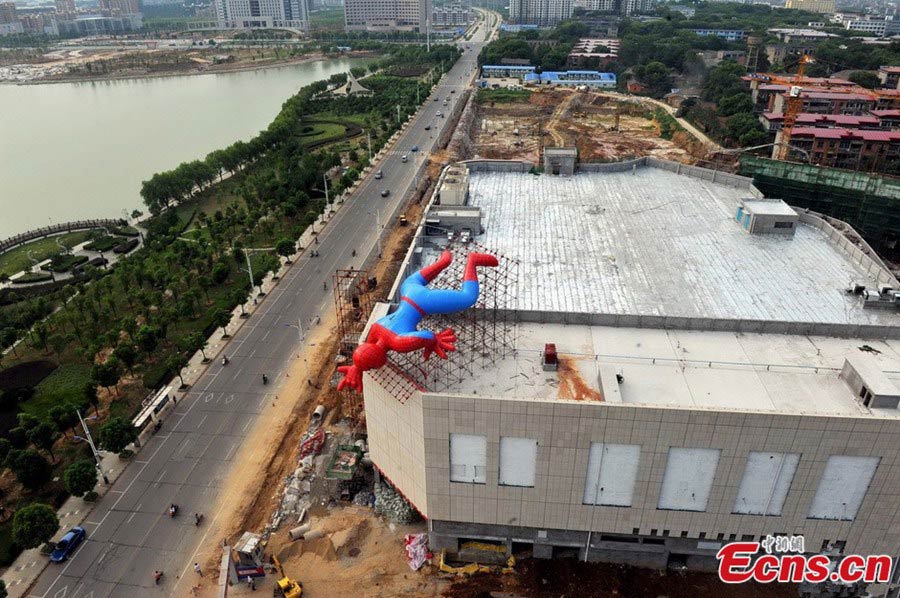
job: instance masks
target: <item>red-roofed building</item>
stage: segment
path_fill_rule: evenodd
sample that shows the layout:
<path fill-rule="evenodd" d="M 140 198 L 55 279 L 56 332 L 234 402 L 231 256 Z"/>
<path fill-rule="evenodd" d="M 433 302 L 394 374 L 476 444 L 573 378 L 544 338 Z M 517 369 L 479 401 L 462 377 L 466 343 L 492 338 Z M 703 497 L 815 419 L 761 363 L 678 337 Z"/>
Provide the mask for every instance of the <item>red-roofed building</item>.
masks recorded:
<path fill-rule="evenodd" d="M 877 110 L 871 111 L 871 114 L 880 120 L 880 127 L 883 129 L 896 130 L 900 130 L 900 109 L 896 109 L 892 110 Z"/>
<path fill-rule="evenodd" d="M 877 130 L 881 129 L 881 122 L 880 118 L 871 114 L 859 116 L 855 115 L 825 114 L 816 114 L 802 113 L 797 116 L 796 126 L 801 126 L 823 128 L 830 128 L 839 127 L 853 129 L 860 129 Z M 760 116 L 760 120 L 767 132 L 774 133 L 781 129 L 784 118 L 784 114 L 765 112 Z"/>
<path fill-rule="evenodd" d="M 870 110 L 877 108 L 877 97 L 872 93 L 856 93 L 825 91 L 811 91 L 803 90 L 800 95 L 802 102 L 801 113 L 859 115 L 867 114 Z M 788 93 L 782 93 L 775 96 L 772 105 L 771 112 L 778 113 L 784 113 Z"/>
<path fill-rule="evenodd" d="M 823 128 L 795 126 L 790 139 L 789 159 L 811 163 L 823 166 L 856 170 L 878 172 L 897 168 L 900 163 L 900 131 L 880 131 L 840 128 Z M 781 133 L 776 135 L 776 143 L 780 141 Z"/>
<path fill-rule="evenodd" d="M 875 109 L 884 110 L 900 109 L 900 89 L 877 89 L 872 91 L 877 97 Z"/>
<path fill-rule="evenodd" d="M 882 87 L 890 89 L 900 89 L 900 66 L 881 66 L 878 71 L 878 75 L 881 82 Z"/>

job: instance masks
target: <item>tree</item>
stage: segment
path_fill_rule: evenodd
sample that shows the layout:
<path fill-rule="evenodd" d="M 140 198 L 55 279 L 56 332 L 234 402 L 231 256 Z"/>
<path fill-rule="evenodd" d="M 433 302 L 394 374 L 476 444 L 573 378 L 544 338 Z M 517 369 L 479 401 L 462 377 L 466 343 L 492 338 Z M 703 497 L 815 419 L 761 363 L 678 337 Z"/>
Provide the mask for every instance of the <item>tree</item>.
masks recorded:
<path fill-rule="evenodd" d="M 877 74 L 867 71 L 855 71 L 849 75 L 848 80 L 868 89 L 874 89 L 880 86 L 881 82 Z"/>
<path fill-rule="evenodd" d="M 767 140 L 766 134 L 762 127 L 761 123 L 750 113 L 739 113 L 728 118 L 726 125 L 726 132 L 732 143 L 740 147 L 749 147 L 762 144 Z"/>
<path fill-rule="evenodd" d="M 29 431 L 28 435 L 29 441 L 39 448 L 48 452 L 52 461 L 56 461 L 53 451 L 53 446 L 59 438 L 59 433 L 57 427 L 52 423 L 44 421 L 40 423 Z"/>
<path fill-rule="evenodd" d="M 14 516 L 12 533 L 16 544 L 26 549 L 35 548 L 49 541 L 59 529 L 59 521 L 56 513 L 49 505 L 41 503 L 33 503 L 17 510 Z"/>
<path fill-rule="evenodd" d="M 13 450 L 13 446 L 9 440 L 5 438 L 0 438 L 0 464 L 4 463 L 9 453 Z"/>
<path fill-rule="evenodd" d="M 72 496 L 80 497 L 89 492 L 95 487 L 98 477 L 97 469 L 95 463 L 86 459 L 81 459 L 71 464 L 66 470 L 64 476 L 65 487 Z"/>
<path fill-rule="evenodd" d="M 0 581 L 0 598 L 8 598 L 8 592 L 6 586 L 5 581 L 1 580 Z"/>
<path fill-rule="evenodd" d="M 159 331 L 155 326 L 143 325 L 137 330 L 135 337 L 136 342 L 140 349 L 146 353 L 152 353 L 158 345 L 159 337 Z"/>
<path fill-rule="evenodd" d="M 101 446 L 107 450 L 113 452 L 118 453 L 125 449 L 127 445 L 136 439 L 137 433 L 133 425 L 128 421 L 120 417 L 112 417 L 100 427 L 98 439 Z"/>
<path fill-rule="evenodd" d="M 746 93 L 741 93 L 735 95 L 722 98 L 719 102 L 717 108 L 718 114 L 722 116 L 730 116 L 741 113 L 748 113 L 752 112 L 753 104 L 750 96 Z"/>
<path fill-rule="evenodd" d="M 71 404 L 65 403 L 52 406 L 48 411 L 49 416 L 56 426 L 58 431 L 67 435 L 68 431 L 77 423 L 78 419 L 74 408 Z"/>
<path fill-rule="evenodd" d="M 186 386 L 181 372 L 188 362 L 188 359 L 182 353 L 178 352 L 171 355 L 167 358 L 165 363 L 167 368 L 178 376 L 182 387 Z"/>
<path fill-rule="evenodd" d="M 181 347 L 184 351 L 191 352 L 200 351 L 204 362 L 210 361 L 205 354 L 205 350 L 207 342 L 205 337 L 199 332 L 194 332 L 182 338 L 180 343 Z"/>
<path fill-rule="evenodd" d="M 211 275 L 213 282 L 217 284 L 222 284 L 227 280 L 230 270 L 228 263 L 223 260 L 216 263 L 213 267 Z"/>
<path fill-rule="evenodd" d="M 95 415 L 99 415 L 99 406 L 100 402 L 97 392 L 98 388 L 96 384 L 92 382 L 88 382 L 83 386 L 82 395 L 89 404 L 95 408 Z"/>
<path fill-rule="evenodd" d="M 644 65 L 640 65 L 634 69 L 634 73 L 641 82 L 646 85 L 651 96 L 659 99 L 672 90 L 672 82 L 667 65 L 658 61 L 654 61 Z"/>
<path fill-rule="evenodd" d="M 125 365 L 129 372 L 129 373 L 133 375 L 133 367 L 137 360 L 138 356 L 137 352 L 131 343 L 122 343 L 114 350 L 113 354 L 119 361 Z"/>
<path fill-rule="evenodd" d="M 18 334 L 15 328 L 7 327 L 0 330 L 0 348 L 4 348 L 11 347 L 13 352 L 14 356 L 18 357 L 18 356 L 15 344 L 18 338 Z"/>
<path fill-rule="evenodd" d="M 277 243 L 275 249 L 276 253 L 281 256 L 286 258 L 287 262 L 290 263 L 290 256 L 294 253 L 296 249 L 294 241 L 287 238 L 281 238 Z"/>
<path fill-rule="evenodd" d="M 111 386 L 117 390 L 117 384 L 119 380 L 120 374 L 118 362 L 114 357 L 110 357 L 105 363 L 94 365 L 91 372 L 91 379 L 100 386 L 105 387 L 108 391 Z"/>
<path fill-rule="evenodd" d="M 221 327 L 223 331 L 223 338 L 227 338 L 229 336 L 226 328 L 231 319 L 231 313 L 224 309 L 220 309 L 216 311 L 213 317 L 213 322 L 217 327 Z"/>
<path fill-rule="evenodd" d="M 7 457 L 7 465 L 13 472 L 21 484 L 30 490 L 37 490 L 50 481 L 52 470 L 50 464 L 43 456 L 33 449 L 22 450 L 13 449 Z"/>

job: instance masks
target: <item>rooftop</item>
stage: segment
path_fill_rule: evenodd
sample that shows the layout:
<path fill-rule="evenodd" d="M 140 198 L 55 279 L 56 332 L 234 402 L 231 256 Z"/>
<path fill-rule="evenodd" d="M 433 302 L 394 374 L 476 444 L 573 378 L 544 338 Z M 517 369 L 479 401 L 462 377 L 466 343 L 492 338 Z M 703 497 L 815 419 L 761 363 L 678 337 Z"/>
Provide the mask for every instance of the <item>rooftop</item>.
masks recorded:
<path fill-rule="evenodd" d="M 683 408 L 849 416 L 900 417 L 898 409 L 871 409 L 864 406 L 839 376 L 845 357 L 855 355 L 870 358 L 895 386 L 900 384 L 900 342 L 891 340 L 878 342 L 814 336 L 627 328 L 600 326 L 526 323 L 516 325 L 516 353 L 483 369 L 477 363 L 471 375 L 453 383 L 447 391 L 454 394 L 488 396 L 512 400 L 572 400 Z M 548 342 L 555 343 L 560 361 L 559 371 L 544 371 L 541 362 L 542 348 Z M 623 375 L 623 383 L 617 383 L 616 374 Z"/>
<path fill-rule="evenodd" d="M 882 131 L 855 129 L 838 128 L 795 127 L 792 132 L 792 137 L 812 137 L 818 139 L 835 139 L 890 142 L 895 141 L 900 141 L 900 131 Z"/>
<path fill-rule="evenodd" d="M 578 174 L 571 177 L 494 172 L 472 172 L 470 176 L 470 204 L 482 208 L 485 232 L 477 241 L 519 262 L 518 309 L 537 311 L 847 324 L 899 325 L 900 320 L 893 310 L 863 309 L 859 298 L 844 292 L 851 282 L 860 282 L 874 289 L 878 282 L 820 230 L 801 223 L 793 238 L 748 234 L 733 219 L 741 199 L 753 199 L 751 189 L 733 187 L 656 168 L 642 167 L 634 171 Z"/>
<path fill-rule="evenodd" d="M 881 115 L 875 112 L 890 112 L 888 111 L 873 111 L 868 115 L 859 116 L 851 115 L 808 113 L 802 113 L 797 115 L 796 124 L 803 124 L 828 123 L 851 125 L 870 125 L 877 126 L 880 122 L 879 118 Z M 783 120 L 785 115 L 783 113 L 765 112 L 761 115 L 767 120 L 774 121 L 779 121 Z"/>

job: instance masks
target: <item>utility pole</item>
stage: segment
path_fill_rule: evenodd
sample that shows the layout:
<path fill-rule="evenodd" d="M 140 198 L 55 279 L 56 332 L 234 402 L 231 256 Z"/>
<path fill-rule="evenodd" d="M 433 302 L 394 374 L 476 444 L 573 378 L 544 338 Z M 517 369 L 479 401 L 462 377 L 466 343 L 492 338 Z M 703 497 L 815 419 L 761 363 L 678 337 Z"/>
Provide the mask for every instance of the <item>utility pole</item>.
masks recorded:
<path fill-rule="evenodd" d="M 109 480 L 102 468 L 101 459 L 92 439 L 89 429 L 79 410 L 76 410 L 77 415 L 85 433 L 85 437 L 90 447 L 96 462 L 97 469 L 98 469 L 104 482 L 104 484 L 109 485 Z"/>
<path fill-rule="evenodd" d="M 250 252 L 246 249 L 244 249 L 243 252 L 245 256 L 250 283 L 250 289 L 252 294 L 254 286 L 254 281 L 252 272 L 252 268 L 249 256 Z"/>
<path fill-rule="evenodd" d="M 369 163 L 371 164 L 372 160 L 372 156 L 371 141 L 370 131 L 367 130 L 367 139 L 368 153 Z"/>
<path fill-rule="evenodd" d="M 324 190 L 325 192 L 326 206 L 329 202 L 327 176 L 323 175 Z"/>
<path fill-rule="evenodd" d="M 398 103 L 397 108 L 397 122 L 400 123 L 400 109 L 401 107 Z"/>
<path fill-rule="evenodd" d="M 382 252 L 381 238 L 382 234 L 382 227 L 380 219 L 380 210 L 376 208 L 376 239 L 377 241 L 378 255 L 380 259 Z"/>
<path fill-rule="evenodd" d="M 427 52 L 430 52 L 430 19 L 426 18 L 426 32 L 427 48 Z"/>

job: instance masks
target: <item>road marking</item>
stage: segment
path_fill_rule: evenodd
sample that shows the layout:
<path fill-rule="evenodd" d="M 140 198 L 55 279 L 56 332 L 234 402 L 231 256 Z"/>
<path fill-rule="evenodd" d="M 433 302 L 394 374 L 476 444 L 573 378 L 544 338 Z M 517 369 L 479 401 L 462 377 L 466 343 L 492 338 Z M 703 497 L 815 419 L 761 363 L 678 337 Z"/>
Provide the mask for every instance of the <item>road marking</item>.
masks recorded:
<path fill-rule="evenodd" d="M 267 331 L 264 336 L 263 336 L 261 340 L 264 341 L 265 341 L 271 332 L 271 328 L 270 330 L 267 330 Z"/>
<path fill-rule="evenodd" d="M 134 518 L 136 514 L 136 512 L 132 512 L 131 516 L 130 516 L 126 522 L 127 523 L 131 523 L 131 522 Z"/>
<path fill-rule="evenodd" d="M 208 414 L 209 413 L 205 414 L 204 415 L 200 422 L 198 423 L 197 428 L 199 429 L 203 424 L 206 420 L 208 416 Z"/>
<path fill-rule="evenodd" d="M 240 368 L 235 374 L 233 378 L 233 380 L 237 380 L 240 376 L 243 370 L 243 368 Z"/>
<path fill-rule="evenodd" d="M 237 443 L 232 443 L 232 445 L 227 454 L 226 453 L 225 461 L 229 461 L 231 456 L 233 452 L 237 446 Z"/>
<path fill-rule="evenodd" d="M 251 421 L 252 420 L 248 419 L 247 420 L 242 428 L 242 433 L 246 432 L 246 430 L 250 424 Z"/>

